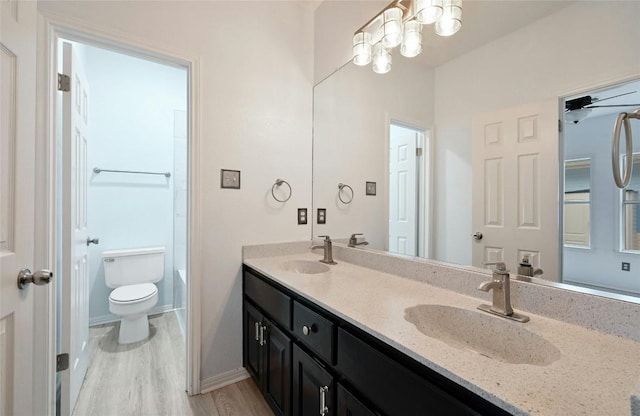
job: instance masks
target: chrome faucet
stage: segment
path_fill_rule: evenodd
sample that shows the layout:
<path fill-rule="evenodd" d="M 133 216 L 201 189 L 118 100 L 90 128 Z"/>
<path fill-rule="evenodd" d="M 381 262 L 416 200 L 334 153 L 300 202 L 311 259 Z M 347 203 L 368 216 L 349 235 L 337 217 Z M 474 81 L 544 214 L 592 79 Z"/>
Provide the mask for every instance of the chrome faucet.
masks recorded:
<path fill-rule="evenodd" d="M 503 262 L 495 262 L 491 263 L 483 263 L 486 265 L 495 265 L 496 267 L 493 271 L 492 280 L 488 282 L 484 282 L 476 289 L 486 292 L 493 289 L 493 303 L 491 306 L 484 304 L 477 306 L 480 310 L 523 323 L 529 321 L 529 317 L 515 313 L 512 308 L 510 297 L 510 279 L 509 272 Z"/>
<path fill-rule="evenodd" d="M 333 265 L 337 264 L 332 257 L 332 242 L 329 235 L 325 235 L 321 236 L 317 236 L 324 239 L 323 245 L 313 246 L 310 248 L 313 250 L 322 248 L 324 251 L 324 255 L 323 259 L 319 260 L 321 262 L 327 264 Z"/>
<path fill-rule="evenodd" d="M 362 233 L 355 233 L 351 235 L 351 236 L 348 243 L 348 247 L 354 247 L 363 245 L 367 245 L 369 244 L 366 240 L 365 242 L 363 237 L 363 241 L 359 242 L 357 236 L 361 236 L 364 234 Z"/>

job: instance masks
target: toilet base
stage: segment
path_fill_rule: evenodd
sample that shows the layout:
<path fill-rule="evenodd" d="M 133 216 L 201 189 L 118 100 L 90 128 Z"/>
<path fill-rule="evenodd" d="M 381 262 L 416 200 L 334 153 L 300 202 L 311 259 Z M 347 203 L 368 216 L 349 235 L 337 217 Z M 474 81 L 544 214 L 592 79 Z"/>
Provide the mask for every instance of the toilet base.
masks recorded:
<path fill-rule="evenodd" d="M 120 344 L 127 344 L 142 341 L 149 337 L 149 324 L 147 315 L 144 314 L 137 317 L 131 318 L 121 318 L 118 342 Z"/>

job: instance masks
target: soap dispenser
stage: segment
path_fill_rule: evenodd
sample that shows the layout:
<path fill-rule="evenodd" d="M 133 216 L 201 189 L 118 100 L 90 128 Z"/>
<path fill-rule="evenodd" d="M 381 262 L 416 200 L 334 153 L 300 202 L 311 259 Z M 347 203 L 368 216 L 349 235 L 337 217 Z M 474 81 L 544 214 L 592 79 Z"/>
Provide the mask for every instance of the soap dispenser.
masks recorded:
<path fill-rule="evenodd" d="M 521 276 L 525 276 L 532 277 L 543 274 L 542 269 L 536 268 L 534 269 L 530 261 L 529 254 L 524 254 L 522 260 L 519 265 L 517 274 Z"/>
<path fill-rule="evenodd" d="M 529 258 L 529 254 L 524 254 L 522 259 L 518 267 L 517 273 L 518 275 L 527 276 L 532 276 L 533 274 L 533 268 L 530 262 Z"/>

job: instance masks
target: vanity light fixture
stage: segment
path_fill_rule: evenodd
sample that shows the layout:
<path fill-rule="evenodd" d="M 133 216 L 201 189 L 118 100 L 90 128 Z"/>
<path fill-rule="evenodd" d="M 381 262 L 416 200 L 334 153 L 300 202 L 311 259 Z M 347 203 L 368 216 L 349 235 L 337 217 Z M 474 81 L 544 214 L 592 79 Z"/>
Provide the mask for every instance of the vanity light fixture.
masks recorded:
<path fill-rule="evenodd" d="M 443 11 L 442 15 L 439 20 L 435 24 L 435 30 L 438 35 L 443 36 L 450 36 L 459 31 L 461 27 L 462 11 L 462 0 L 444 0 Z"/>
<path fill-rule="evenodd" d="M 391 49 L 400 46 L 400 53 L 406 57 L 414 57 L 422 52 L 422 25 L 435 23 L 435 32 L 441 36 L 451 36 L 460 30 L 462 18 L 462 0 L 394 0 L 368 22 L 355 32 L 352 40 L 353 50 L 353 61 L 356 65 L 364 66 L 373 61 L 373 70 L 377 73 L 385 73 L 391 70 Z"/>

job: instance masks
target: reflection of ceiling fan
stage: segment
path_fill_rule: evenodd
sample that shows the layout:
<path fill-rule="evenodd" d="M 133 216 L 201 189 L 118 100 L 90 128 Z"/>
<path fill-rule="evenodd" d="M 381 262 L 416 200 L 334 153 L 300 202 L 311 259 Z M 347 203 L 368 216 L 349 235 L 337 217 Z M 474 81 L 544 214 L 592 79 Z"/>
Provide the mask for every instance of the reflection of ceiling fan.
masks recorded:
<path fill-rule="evenodd" d="M 633 91 L 609 97 L 601 98 L 593 97 L 589 95 L 565 101 L 565 120 L 576 124 L 587 116 L 593 108 L 618 107 L 639 107 L 640 104 L 623 104 L 601 105 L 595 105 L 599 102 L 635 93 L 638 91 Z"/>

